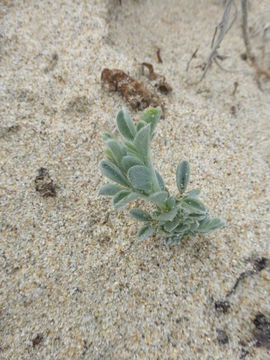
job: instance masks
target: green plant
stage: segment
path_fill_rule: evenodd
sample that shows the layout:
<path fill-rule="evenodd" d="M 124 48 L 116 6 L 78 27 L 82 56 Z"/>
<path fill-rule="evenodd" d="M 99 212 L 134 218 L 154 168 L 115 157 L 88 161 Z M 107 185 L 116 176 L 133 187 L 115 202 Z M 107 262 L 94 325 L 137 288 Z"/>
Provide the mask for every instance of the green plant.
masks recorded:
<path fill-rule="evenodd" d="M 101 187 L 99 194 L 113 197 L 113 204 L 115 208 L 119 208 L 136 199 L 140 198 L 150 202 L 156 208 L 151 214 L 140 208 L 134 208 L 129 212 L 134 218 L 144 223 L 138 232 L 138 239 L 144 239 L 155 233 L 160 234 L 165 237 L 165 243 L 177 243 L 183 238 L 197 233 L 202 234 L 225 225 L 223 221 L 217 218 L 211 219 L 205 206 L 198 198 L 200 191 L 196 189 L 186 192 L 190 174 L 190 169 L 187 161 L 181 161 L 177 167 L 176 180 L 179 192 L 177 196 L 171 196 L 163 181 L 162 177 L 153 166 L 150 147 L 155 128 L 161 116 L 161 108 L 148 108 L 142 114 L 136 127 L 125 108 L 119 112 L 116 120 L 118 129 L 123 138 L 120 142 L 112 135 L 106 132 L 103 136 L 106 146 L 105 152 L 106 160 L 102 160 L 100 164 L 101 173 L 115 183 L 106 184 Z"/>

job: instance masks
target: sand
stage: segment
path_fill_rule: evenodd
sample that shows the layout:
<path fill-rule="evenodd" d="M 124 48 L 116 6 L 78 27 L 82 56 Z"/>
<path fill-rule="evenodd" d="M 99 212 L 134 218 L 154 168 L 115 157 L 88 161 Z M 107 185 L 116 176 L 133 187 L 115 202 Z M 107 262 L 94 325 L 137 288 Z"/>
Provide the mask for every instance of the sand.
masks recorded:
<path fill-rule="evenodd" d="M 215 301 L 224 299 L 242 272 L 252 269 L 254 258 L 270 258 L 269 228 L 270 190 L 270 83 L 262 81 L 263 92 L 259 90 L 254 71 L 240 56 L 244 51 L 239 18 L 223 43 L 219 53 L 230 56 L 221 64 L 231 71 L 225 72 L 213 65 L 202 83 L 196 84 L 202 73 L 200 67 L 207 57 L 213 32 L 223 13 L 222 1 L 212 0 L 152 0 L 140 1 L 122 0 L 122 6 L 116 1 L 6 1 L 0 3 L 0 159 L 1 163 L 0 184 L 1 227 L 0 254 L 0 359 L 240 359 L 268 359 L 270 354 L 266 347 L 255 347 L 253 320 L 258 312 L 270 316 L 270 271 L 268 266 L 258 273 L 243 280 L 228 300 L 231 306 L 226 314 L 215 309 Z M 162 97 L 166 106 L 166 117 L 160 123 L 152 146 L 155 164 L 172 192 L 176 191 L 175 176 L 176 166 L 181 159 L 189 160 L 191 167 L 191 187 L 199 187 L 212 215 L 223 217 L 228 222 L 225 228 L 202 237 L 187 239 L 177 246 L 166 246 L 154 237 L 139 243 L 135 236 L 138 224 L 130 218 L 125 210 L 113 210 L 110 200 L 98 197 L 97 192 L 104 180 L 97 167 L 103 156 L 102 132 L 114 130 L 115 114 L 123 107 L 128 107 L 134 119 L 139 117 L 117 93 L 109 93 L 100 86 L 100 74 L 104 67 L 121 69 L 140 80 L 147 80 L 140 73 L 140 63 L 144 61 L 152 63 L 158 72 L 164 74 L 173 88 L 172 95 Z M 254 34 L 252 41 L 256 54 L 261 55 L 261 39 L 258 34 L 270 15 L 270 3 L 265 0 L 251 3 L 250 20 Z M 35 178 L 40 167 L 47 168 L 56 188 L 56 197 L 43 197 L 35 189 Z M 187 63 L 197 46 L 199 51 L 186 73 Z M 269 46 L 266 42 L 265 66 L 270 66 Z M 157 63 L 156 48 L 161 48 L 162 63 Z M 235 81 L 239 84 L 236 94 L 232 95 Z M 237 113 L 232 114 L 232 105 Z"/>

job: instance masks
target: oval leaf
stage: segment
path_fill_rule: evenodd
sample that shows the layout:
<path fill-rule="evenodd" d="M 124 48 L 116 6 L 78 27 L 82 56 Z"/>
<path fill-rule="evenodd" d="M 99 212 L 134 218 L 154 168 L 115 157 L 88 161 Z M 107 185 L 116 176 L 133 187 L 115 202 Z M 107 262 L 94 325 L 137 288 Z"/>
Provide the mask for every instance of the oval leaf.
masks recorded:
<path fill-rule="evenodd" d="M 200 201 L 198 199 L 189 197 L 190 198 L 184 198 L 184 199 L 181 203 L 182 207 L 189 213 L 196 214 L 205 214 L 207 211 L 203 203 Z"/>
<path fill-rule="evenodd" d="M 122 135 L 125 138 L 129 140 L 133 140 L 136 134 L 136 130 L 132 120 L 129 115 L 126 109 L 122 109 L 118 114 L 117 117 L 116 122 L 117 120 L 117 126 L 119 131 Z"/>
<path fill-rule="evenodd" d="M 145 225 L 138 231 L 137 235 L 137 239 L 139 240 L 143 240 L 151 236 L 152 236 L 152 235 L 154 231 L 153 227 L 150 225 Z"/>
<path fill-rule="evenodd" d="M 129 202 L 137 198 L 138 196 L 138 194 L 137 193 L 125 190 L 122 190 L 115 195 L 113 199 L 113 205 L 115 208 L 119 208 L 126 205 Z"/>
<path fill-rule="evenodd" d="M 111 180 L 112 180 L 121 185 L 128 186 L 129 186 L 128 180 L 125 177 L 117 166 L 110 162 L 105 160 L 102 160 L 100 164 L 100 168 L 103 175 L 107 177 Z"/>
<path fill-rule="evenodd" d="M 177 168 L 176 175 L 177 186 L 179 191 L 181 194 L 185 192 L 186 189 L 189 181 L 190 171 L 189 163 L 185 160 L 180 162 Z"/>
<path fill-rule="evenodd" d="M 148 125 L 147 124 L 147 123 L 143 121 L 139 121 L 136 126 L 136 130 L 138 133 L 140 129 Z"/>
<path fill-rule="evenodd" d="M 134 141 L 134 144 L 138 153 L 139 154 L 141 159 L 145 162 L 149 159 L 150 143 L 150 125 L 148 125 L 144 127 L 136 134 Z"/>
<path fill-rule="evenodd" d="M 160 221 L 172 221 L 175 217 L 177 214 L 177 210 L 179 209 L 175 208 L 169 211 L 170 212 L 163 213 L 157 216 L 153 216 L 154 219 Z"/>
<path fill-rule="evenodd" d="M 115 161 L 112 151 L 108 148 L 105 149 L 105 154 L 108 160 L 113 161 L 111 162 L 115 163 Z"/>
<path fill-rule="evenodd" d="M 150 200 L 156 203 L 165 202 L 168 198 L 168 193 L 165 191 L 160 191 L 162 192 L 157 192 L 151 195 L 150 194 L 149 200 Z"/>
<path fill-rule="evenodd" d="M 126 141 L 124 142 L 126 143 L 124 143 L 128 154 L 135 155 L 133 154 L 137 155 L 137 153 L 138 153 L 136 148 L 133 144 L 133 143 Z"/>
<path fill-rule="evenodd" d="M 152 190 L 152 182 L 151 173 L 149 169 L 144 166 L 137 165 L 132 167 L 128 170 L 128 171 L 127 175 L 129 180 L 135 189 L 141 190 L 147 192 L 145 193 L 150 193 Z"/>
<path fill-rule="evenodd" d="M 157 178 L 160 188 L 162 191 L 166 190 L 165 184 L 162 177 L 161 176 L 157 170 L 155 170 L 155 171 Z"/>
<path fill-rule="evenodd" d="M 193 197 L 195 197 L 199 195 L 200 194 L 200 190 L 198 189 L 194 189 L 186 193 L 186 196 Z"/>
<path fill-rule="evenodd" d="M 178 217 L 174 217 L 176 218 L 172 221 L 169 221 L 164 224 L 164 229 L 169 232 L 171 232 L 175 229 L 176 229 L 179 224 L 179 219 Z"/>
<path fill-rule="evenodd" d="M 129 169 L 130 168 L 136 165 L 143 165 L 143 162 L 138 158 L 134 156 L 128 155 L 126 156 L 124 156 L 121 163 L 125 170 L 128 171 Z"/>
<path fill-rule="evenodd" d="M 173 209 L 175 207 L 176 201 L 176 197 L 175 199 L 172 195 L 171 198 L 170 196 L 166 202 L 166 204 L 169 209 Z"/>
<path fill-rule="evenodd" d="M 120 165 L 122 159 L 125 154 L 125 151 L 122 149 L 120 144 L 115 140 L 109 140 L 108 142 L 107 140 L 107 145 L 111 152 L 111 156 L 112 156 L 116 163 Z"/>
<path fill-rule="evenodd" d="M 120 191 L 124 189 L 123 188 L 114 184 L 106 184 L 102 186 L 99 192 L 99 195 L 108 196 L 113 196 Z"/>
<path fill-rule="evenodd" d="M 135 208 L 130 211 L 131 216 L 138 220 L 139 221 L 149 222 L 152 219 L 150 214 L 143 210 L 138 208 Z"/>
<path fill-rule="evenodd" d="M 175 232 L 178 233 L 183 234 L 187 231 L 189 230 L 189 225 L 185 224 L 183 224 L 179 225 L 179 226 L 175 228 Z"/>
<path fill-rule="evenodd" d="M 209 219 L 209 218 L 200 222 L 199 226 L 197 230 L 198 232 L 202 233 L 206 233 L 210 231 L 212 231 L 220 227 L 221 227 L 225 226 L 225 222 L 222 220 L 218 218 Z"/>

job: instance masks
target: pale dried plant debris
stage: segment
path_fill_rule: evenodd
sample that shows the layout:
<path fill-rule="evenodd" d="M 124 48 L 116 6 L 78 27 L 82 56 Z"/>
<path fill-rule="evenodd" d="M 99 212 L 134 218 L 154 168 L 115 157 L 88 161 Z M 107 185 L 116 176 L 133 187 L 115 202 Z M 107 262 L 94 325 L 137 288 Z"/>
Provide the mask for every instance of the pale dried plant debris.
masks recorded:
<path fill-rule="evenodd" d="M 224 60 L 227 56 L 222 56 L 218 53 L 218 49 L 225 36 L 232 27 L 236 20 L 238 12 L 237 7 L 234 0 L 226 0 L 225 4 L 225 8 L 222 19 L 216 28 L 214 34 L 212 41 L 211 48 L 212 49 L 206 61 L 205 65 L 203 69 L 203 73 L 199 81 L 199 82 L 203 80 L 212 62 L 215 62 L 216 64 L 221 70 L 229 72 L 237 72 L 231 69 L 229 70 L 224 68 L 218 60 Z M 248 22 L 248 0 L 241 0 L 242 24 L 242 34 L 246 50 L 246 53 L 241 55 L 242 59 L 249 61 L 254 68 L 256 72 L 256 80 L 260 89 L 262 89 L 261 87 L 260 78 L 263 76 L 268 79 L 270 79 L 270 71 L 263 66 L 259 64 L 252 50 L 250 40 Z M 269 29 L 267 25 L 263 34 L 265 35 Z M 235 10 L 232 16 L 232 20 L 230 22 L 232 8 Z M 264 53 L 265 49 L 263 47 L 263 53 L 262 60 L 264 57 Z"/>

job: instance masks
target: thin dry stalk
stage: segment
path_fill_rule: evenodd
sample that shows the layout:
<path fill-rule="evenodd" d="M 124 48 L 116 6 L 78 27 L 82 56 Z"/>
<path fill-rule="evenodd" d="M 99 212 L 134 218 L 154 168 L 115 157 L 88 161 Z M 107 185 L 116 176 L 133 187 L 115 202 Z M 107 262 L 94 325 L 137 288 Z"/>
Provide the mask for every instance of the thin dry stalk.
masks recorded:
<path fill-rule="evenodd" d="M 249 39 L 248 26 L 248 1 L 246 0 L 241 0 L 242 16 L 242 31 L 244 42 L 246 49 L 246 53 L 247 59 L 249 59 L 253 64 L 255 61 L 255 57 L 252 53 L 251 47 Z"/>
<path fill-rule="evenodd" d="M 216 57 L 217 55 L 217 51 L 220 45 L 228 31 L 230 30 L 236 20 L 237 16 L 237 8 L 234 0 L 226 0 L 224 13 L 221 21 L 216 27 L 212 41 L 211 47 L 212 49 L 207 59 L 203 74 L 199 82 L 202 81 L 206 74 L 212 62 Z M 232 7 L 234 7 L 234 14 L 232 19 L 230 23 L 229 21 Z"/>
<path fill-rule="evenodd" d="M 270 74 L 269 70 L 264 68 L 259 65 L 257 61 L 255 56 L 252 51 L 250 42 L 249 38 L 248 25 L 248 0 L 241 0 L 242 16 L 242 30 L 244 42 L 246 49 L 246 54 L 247 58 L 251 63 L 251 65 L 255 68 L 256 72 L 256 78 L 259 88 L 262 89 L 260 81 L 260 78 L 263 76 L 268 79 L 270 79 Z"/>
<path fill-rule="evenodd" d="M 199 49 L 199 47 L 197 48 L 196 49 L 191 56 L 188 62 L 186 67 L 186 71 L 188 72 L 191 61 L 195 58 L 196 58 L 197 53 Z"/>

